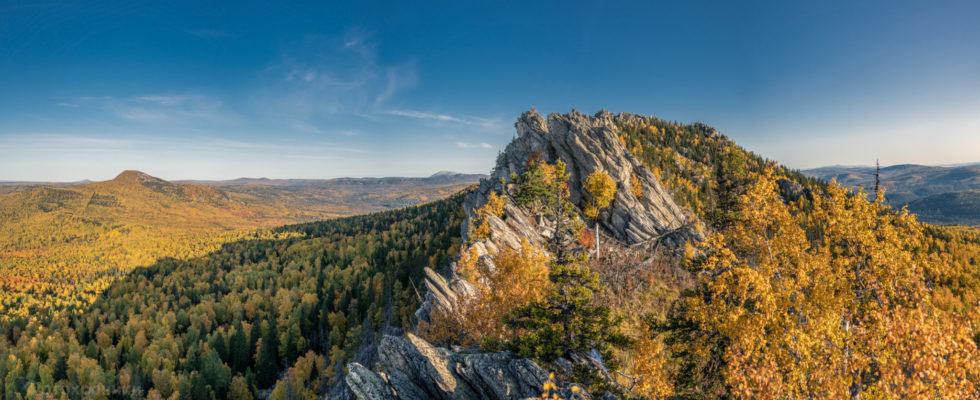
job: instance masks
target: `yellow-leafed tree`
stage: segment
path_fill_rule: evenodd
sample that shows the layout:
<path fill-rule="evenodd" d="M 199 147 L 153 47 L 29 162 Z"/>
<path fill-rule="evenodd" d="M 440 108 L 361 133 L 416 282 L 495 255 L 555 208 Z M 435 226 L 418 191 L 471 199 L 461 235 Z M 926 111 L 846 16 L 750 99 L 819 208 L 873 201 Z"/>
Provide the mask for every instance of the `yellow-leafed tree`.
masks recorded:
<path fill-rule="evenodd" d="M 930 305 L 925 275 L 935 261 L 915 250 L 924 239 L 919 224 L 906 211 L 894 212 L 879 201 L 869 202 L 832 184 L 823 196 L 816 196 L 808 213 L 779 197 L 771 170 L 758 176 L 738 201 L 734 223 L 720 233 L 710 234 L 693 265 L 702 279 L 697 289 L 683 298 L 674 316 L 661 329 L 667 332 L 666 342 L 683 366 L 674 381 L 681 395 L 762 399 L 807 398 L 977 398 L 980 360 L 972 329 L 964 318 L 942 312 Z"/>
<path fill-rule="evenodd" d="M 587 217 L 595 221 L 595 231 L 596 257 L 599 257 L 599 251 L 600 245 L 599 218 L 601 210 L 609 206 L 614 198 L 616 191 L 616 182 L 606 173 L 602 171 L 595 171 L 588 176 L 585 182 L 585 188 L 592 197 L 591 201 L 586 206 L 584 212 Z"/>
<path fill-rule="evenodd" d="M 459 299 L 458 310 L 437 310 L 432 317 L 433 321 L 420 324 L 419 331 L 423 337 L 434 343 L 445 344 L 480 345 L 505 341 L 513 336 L 513 330 L 504 324 L 504 317 L 516 308 L 541 299 L 550 285 L 548 263 L 550 259 L 546 252 L 523 239 L 519 249 L 504 248 L 490 257 L 490 263 L 480 260 L 474 248 L 463 251 L 457 265 L 457 270 L 479 291 L 475 296 Z"/>

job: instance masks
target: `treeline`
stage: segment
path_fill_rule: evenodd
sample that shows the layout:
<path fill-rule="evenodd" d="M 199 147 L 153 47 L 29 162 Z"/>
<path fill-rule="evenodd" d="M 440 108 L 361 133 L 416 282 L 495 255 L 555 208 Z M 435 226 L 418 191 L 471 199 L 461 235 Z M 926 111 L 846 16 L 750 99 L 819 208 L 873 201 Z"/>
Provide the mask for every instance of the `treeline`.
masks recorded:
<path fill-rule="evenodd" d="M 707 240 L 689 249 L 682 263 L 697 281 L 674 300 L 667 315 L 647 315 L 647 332 L 636 338 L 635 361 L 629 371 L 638 377 L 636 393 L 654 398 L 974 398 L 980 395 L 978 313 L 980 286 L 980 236 L 973 229 L 924 225 L 908 213 L 835 186 L 805 176 L 745 150 L 702 123 L 686 125 L 638 116 L 621 123 L 622 140 L 661 180 L 679 202 L 711 225 Z M 799 183 L 798 193 L 789 193 L 779 181 Z"/>
<path fill-rule="evenodd" d="M 805 188 L 824 188 L 827 183 L 806 176 L 798 171 L 787 168 L 744 149 L 708 125 L 701 123 L 685 124 L 663 120 L 655 117 L 634 116 L 619 120 L 620 140 L 632 153 L 648 166 L 673 195 L 675 202 L 687 208 L 707 222 L 723 221 L 725 211 L 734 207 L 737 197 L 750 182 L 750 174 L 762 172 L 768 165 L 781 177 L 798 183 Z"/>
<path fill-rule="evenodd" d="M 226 244 L 218 252 L 186 261 L 167 259 L 139 269 L 116 281 L 84 312 L 73 315 L 60 314 L 46 319 L 19 319 L 4 323 L 0 337 L 0 391 L 5 399 L 35 398 L 80 399 L 166 398 L 171 399 L 253 398 L 261 390 L 272 389 L 272 398 L 312 398 L 341 376 L 345 363 L 384 326 L 407 327 L 412 323 L 424 267 L 441 267 L 458 251 L 463 197 L 462 193 L 444 201 L 377 214 L 277 228 L 274 233 L 287 238 L 249 240 Z"/>
<path fill-rule="evenodd" d="M 678 201 L 709 224 L 703 241 L 689 244 L 677 260 L 664 253 L 649 263 L 642 261 L 651 255 L 610 249 L 604 257 L 570 259 L 562 253 L 584 255 L 589 248 L 573 207 L 550 204 L 562 200 L 562 161 L 551 165 L 529 160 L 525 171 L 510 178 L 514 191 L 494 194 L 477 214 L 470 237 L 486 237 L 485 218 L 502 214 L 498 198 L 506 198 L 529 213 L 561 221 L 564 211 L 572 211 L 563 225 L 576 240 L 548 242 L 549 257 L 528 244 L 496 253 L 490 269 L 469 250 L 459 261 L 459 270 L 481 293 L 461 303 L 464 315 L 438 314 L 420 330 L 430 341 L 497 348 L 502 346 L 545 363 L 572 353 L 600 353 L 609 372 L 622 371 L 619 388 L 584 376 L 570 377 L 600 396 L 608 389 L 628 397 L 683 399 L 739 398 L 750 399 L 824 398 L 980 398 L 980 359 L 977 308 L 980 290 L 980 236 L 973 229 L 926 226 L 909 213 L 824 182 L 813 180 L 746 151 L 702 124 L 684 125 L 653 119 L 626 119 L 621 138 L 670 188 Z M 585 183 L 596 205 L 602 206 L 590 177 Z M 612 284 L 614 292 L 631 298 L 608 301 Z M 615 190 L 631 190 L 630 182 L 616 182 Z M 787 182 L 800 185 L 787 191 Z M 674 264 L 685 273 L 674 274 Z"/>

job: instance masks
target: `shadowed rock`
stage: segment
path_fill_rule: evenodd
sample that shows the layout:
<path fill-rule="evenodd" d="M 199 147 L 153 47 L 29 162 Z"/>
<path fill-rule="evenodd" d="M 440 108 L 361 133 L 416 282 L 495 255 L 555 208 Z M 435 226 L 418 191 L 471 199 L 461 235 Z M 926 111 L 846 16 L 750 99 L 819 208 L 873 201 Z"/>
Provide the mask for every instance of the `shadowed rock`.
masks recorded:
<path fill-rule="evenodd" d="M 353 363 L 348 366 L 349 372 L 345 380 L 355 397 L 362 400 L 389 399 L 407 400 L 426 399 L 461 400 L 478 399 L 518 399 L 537 398 L 549 376 L 548 372 L 531 360 L 519 358 L 510 352 L 486 353 L 470 352 L 466 349 L 451 350 L 433 346 L 410 332 L 402 336 L 385 335 L 379 346 L 379 372 L 372 371 L 360 364 Z M 571 393 L 571 386 L 559 389 L 564 392 Z M 589 398 L 582 392 L 577 398 Z"/>

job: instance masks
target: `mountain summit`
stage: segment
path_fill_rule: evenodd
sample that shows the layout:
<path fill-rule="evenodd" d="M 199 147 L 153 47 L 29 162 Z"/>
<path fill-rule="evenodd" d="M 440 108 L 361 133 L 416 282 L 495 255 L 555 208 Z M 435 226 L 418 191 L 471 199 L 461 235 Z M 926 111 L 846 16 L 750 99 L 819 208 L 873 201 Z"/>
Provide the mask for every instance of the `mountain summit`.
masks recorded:
<path fill-rule="evenodd" d="M 143 172 L 135 170 L 124 170 L 113 179 L 111 181 L 119 183 L 134 183 L 157 182 L 166 182 L 165 180 L 158 178 L 152 176 Z"/>
<path fill-rule="evenodd" d="M 464 204 L 467 219 L 462 226 L 462 238 L 485 264 L 493 265 L 493 255 L 509 249 L 521 248 L 523 242 L 542 249 L 570 227 L 560 225 L 553 216 L 543 216 L 512 202 L 503 205 L 502 215 L 487 215 L 480 210 L 499 193 L 514 193 L 513 177 L 526 173 L 534 162 L 565 163 L 569 177 L 567 181 L 568 199 L 574 209 L 572 213 L 583 216 L 593 196 L 584 189 L 586 178 L 599 171 L 610 176 L 618 188 L 609 207 L 598 218 L 600 237 L 607 249 L 624 249 L 660 245 L 675 248 L 699 236 L 699 219 L 676 204 L 670 194 L 653 173 L 627 149 L 619 136 L 614 114 L 603 111 L 593 116 L 573 111 L 568 114 L 550 114 L 547 119 L 533 110 L 523 113 L 515 124 L 517 136 L 498 157 L 493 174 L 467 195 Z M 359 399 L 404 398 L 401 394 L 410 393 L 410 398 L 517 398 L 537 396 L 549 374 L 532 361 L 505 354 L 460 354 L 428 350 L 433 346 L 420 337 L 409 334 L 405 337 L 386 336 L 380 343 L 378 352 L 387 380 L 356 362 L 350 365 L 347 383 Z M 416 315 L 420 321 L 431 321 L 436 313 L 458 313 L 461 303 L 479 291 L 463 275 L 454 262 L 445 276 L 426 268 L 426 298 Z M 470 228 L 484 218 L 489 227 L 489 234 L 474 235 Z M 585 367 L 603 369 L 586 359 L 571 361 Z M 433 365 L 437 368 L 419 368 L 418 365 Z"/>

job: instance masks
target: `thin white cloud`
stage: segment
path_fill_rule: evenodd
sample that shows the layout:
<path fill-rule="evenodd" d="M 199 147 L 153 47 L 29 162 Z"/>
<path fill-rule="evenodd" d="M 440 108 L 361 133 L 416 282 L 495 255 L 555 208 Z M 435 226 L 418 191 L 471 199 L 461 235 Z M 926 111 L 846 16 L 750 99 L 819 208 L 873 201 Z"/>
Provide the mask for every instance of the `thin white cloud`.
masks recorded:
<path fill-rule="evenodd" d="M 419 111 L 407 110 L 393 110 L 388 112 L 388 114 L 405 117 L 420 119 L 430 119 L 434 120 L 456 122 L 464 124 L 473 124 L 473 122 L 463 119 L 443 114 L 439 114 Z"/>
<path fill-rule="evenodd" d="M 457 147 L 465 149 L 471 149 L 475 148 L 486 149 L 491 149 L 494 147 L 488 143 L 484 142 L 476 143 L 470 143 L 459 141 L 455 142 Z"/>
<path fill-rule="evenodd" d="M 338 146 L 328 143 L 299 145 L 209 137 L 185 138 L 165 138 L 146 136 L 120 137 L 97 137 L 81 135 L 34 133 L 24 133 L 0 137 L 0 145 L 9 148 L 55 151 L 89 151 L 93 150 L 106 151 L 115 151 L 133 148 L 145 149 L 150 148 L 160 151 L 174 150 L 178 151 L 221 152 L 232 152 L 266 154 L 272 152 L 294 155 L 332 153 L 365 153 L 369 151 L 358 148 Z M 277 135 L 266 135 L 272 137 Z"/>
<path fill-rule="evenodd" d="M 316 134 L 325 134 L 325 131 L 311 124 L 304 121 L 294 121 L 289 125 L 294 129 L 301 132 Z"/>
<path fill-rule="evenodd" d="M 414 110 L 396 109 L 385 112 L 388 114 L 396 116 L 426 120 L 456 123 L 466 125 L 488 129 L 500 129 L 503 125 L 501 120 L 497 118 L 464 117 L 438 113 Z"/>
<path fill-rule="evenodd" d="M 221 100 L 207 95 L 196 94 L 152 94 L 136 96 L 124 99 L 104 98 L 93 98 L 88 101 L 98 105 L 114 116 L 127 121 L 144 124 L 192 126 L 197 127 L 239 125 L 245 118 L 230 109 Z"/>
<path fill-rule="evenodd" d="M 164 105 L 178 105 L 183 103 L 188 100 L 188 96 L 176 95 L 145 95 L 143 96 L 137 96 L 132 99 L 135 101 L 153 103 Z"/>
<path fill-rule="evenodd" d="M 316 122 L 339 114 L 365 116 L 375 115 L 397 96 L 414 86 L 417 82 L 416 65 L 410 60 L 393 63 L 380 62 L 377 56 L 377 47 L 371 39 L 371 35 L 355 31 L 341 38 L 310 36 L 282 51 L 278 59 L 267 67 L 262 75 L 261 89 L 254 95 L 255 109 L 269 120 L 284 119 L 291 122 L 300 121 L 312 126 L 319 126 Z"/>

